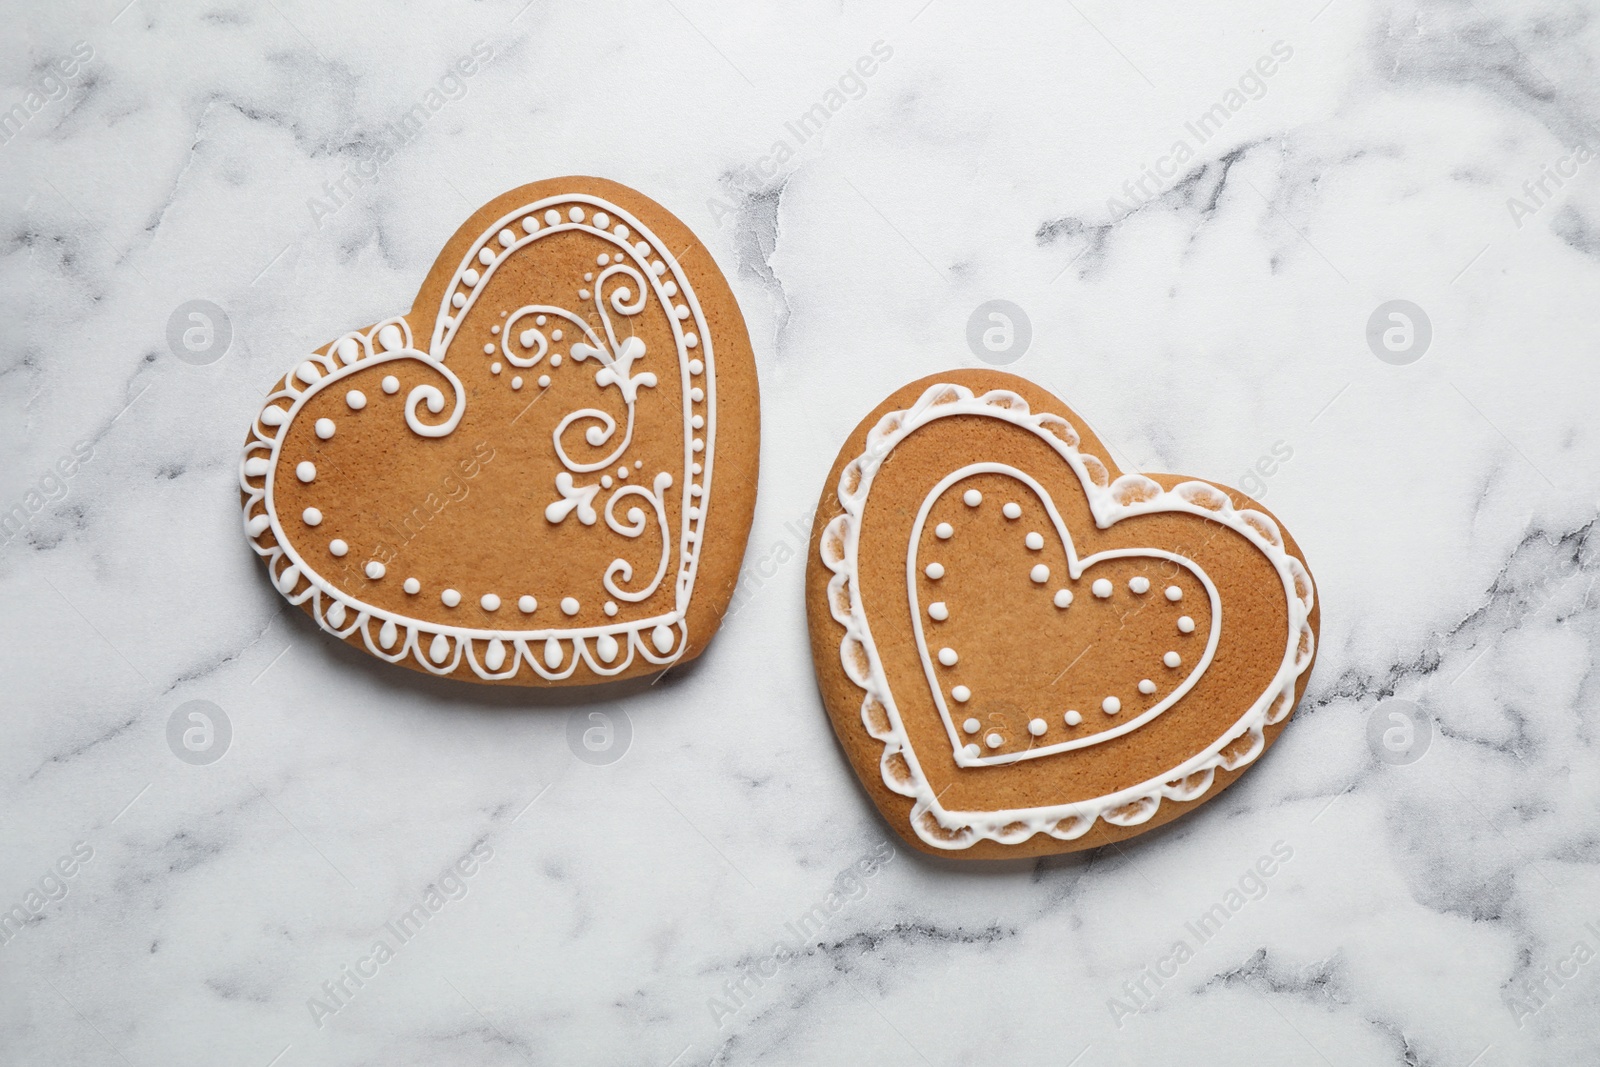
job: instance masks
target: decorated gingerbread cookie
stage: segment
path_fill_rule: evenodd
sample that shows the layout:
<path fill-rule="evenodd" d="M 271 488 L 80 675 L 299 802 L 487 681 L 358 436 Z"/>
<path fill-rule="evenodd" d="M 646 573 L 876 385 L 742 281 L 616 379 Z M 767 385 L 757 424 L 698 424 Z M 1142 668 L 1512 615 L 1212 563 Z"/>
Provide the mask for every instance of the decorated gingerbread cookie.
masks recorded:
<path fill-rule="evenodd" d="M 829 476 L 815 522 L 807 585 L 811 637 L 823 699 L 845 752 L 881 813 L 910 844 L 928 852 L 968 858 L 1003 858 L 1073 851 L 1127 838 L 1162 824 L 1218 794 L 1261 755 L 1282 729 L 1305 686 L 1314 656 L 1318 617 L 1312 578 L 1293 540 L 1275 518 L 1239 491 L 1184 476 L 1121 473 L 1096 438 L 1062 401 L 1026 380 L 994 370 L 939 374 L 904 387 L 873 411 L 851 435 Z"/>
<path fill-rule="evenodd" d="M 337 338 L 301 361 L 274 387 L 249 430 L 241 467 L 245 531 L 277 589 L 330 633 L 383 660 L 454 679 L 524 685 L 578 684 L 655 672 L 697 656 L 713 636 L 732 593 L 752 517 L 758 457 L 758 391 L 752 352 L 736 301 L 707 249 L 671 213 L 631 189 L 598 178 L 541 181 L 500 196 L 473 215 L 443 247 L 409 312 Z"/>

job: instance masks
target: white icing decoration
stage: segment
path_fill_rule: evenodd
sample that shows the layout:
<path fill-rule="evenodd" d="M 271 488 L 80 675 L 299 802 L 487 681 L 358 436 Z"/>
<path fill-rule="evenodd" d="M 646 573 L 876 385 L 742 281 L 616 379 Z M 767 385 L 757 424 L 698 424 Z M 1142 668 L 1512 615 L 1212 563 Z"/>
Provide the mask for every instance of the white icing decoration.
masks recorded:
<path fill-rule="evenodd" d="M 1082 721 L 1082 716 L 1077 710 L 1068 710 L 1064 716 L 1065 723 L 1070 727 L 1074 727 L 1080 725 Z"/>
<path fill-rule="evenodd" d="M 1107 696 L 1102 703 L 1102 710 L 1108 715 L 1114 715 L 1120 712 L 1121 708 L 1121 702 L 1116 696 Z"/>
<path fill-rule="evenodd" d="M 958 661 L 958 655 L 952 648 L 944 647 L 938 652 L 938 659 L 941 664 L 947 667 L 954 666 Z"/>
<path fill-rule="evenodd" d="M 344 540 L 335 538 L 329 542 L 328 550 L 334 557 L 342 557 L 346 555 L 348 551 L 348 545 Z"/>
<path fill-rule="evenodd" d="M 367 563 L 365 567 L 364 572 L 370 580 L 378 580 L 385 576 L 386 572 L 386 568 L 384 564 L 375 560 Z"/>
<path fill-rule="evenodd" d="M 1044 540 L 1042 535 L 1037 532 L 1029 532 L 1025 538 L 1025 544 L 1028 549 L 1035 551 L 1043 550 L 1044 545 Z"/>
<path fill-rule="evenodd" d="M 963 495 L 963 500 L 966 505 L 970 507 L 976 507 L 980 505 L 983 498 L 981 492 L 975 489 L 968 489 Z"/>
<path fill-rule="evenodd" d="M 309 461 L 301 461 L 296 466 L 295 470 L 296 478 L 303 483 L 309 483 L 313 482 L 316 476 L 316 468 L 314 464 Z"/>
<path fill-rule="evenodd" d="M 1130 591 L 1136 594 L 1142 595 L 1149 591 L 1150 585 L 1148 578 L 1141 576 L 1136 576 L 1128 582 Z"/>
<path fill-rule="evenodd" d="M 1181 600 L 1183 595 L 1182 589 L 1175 585 L 1169 585 L 1165 590 L 1165 594 L 1167 601 L 1176 602 Z"/>
<path fill-rule="evenodd" d="M 525 614 L 531 614 L 537 609 L 537 602 L 536 598 L 530 595 L 522 595 L 518 600 L 518 610 Z"/>
<path fill-rule="evenodd" d="M 952 689 L 951 696 L 958 702 L 965 703 L 971 698 L 971 692 L 968 686 L 958 685 Z"/>
<path fill-rule="evenodd" d="M 967 718 L 963 724 L 963 728 L 964 732 L 970 735 L 978 732 L 981 727 L 980 721 L 976 718 Z"/>
<path fill-rule="evenodd" d="M 360 390 L 351 390 L 347 392 L 345 399 L 347 406 L 353 410 L 362 410 L 366 405 L 367 401 L 365 396 Z"/>
<path fill-rule="evenodd" d="M 1041 832 L 1066 841 L 1083 836 L 1102 818 L 1117 826 L 1137 825 L 1153 817 L 1163 799 L 1190 801 L 1208 792 L 1217 766 L 1236 770 L 1252 762 L 1263 748 L 1262 729 L 1286 715 L 1293 703 L 1295 679 L 1309 666 L 1314 639 L 1307 620 L 1315 594 L 1306 569 L 1285 550 L 1272 519 L 1255 511 L 1237 510 L 1226 499 L 1216 511 L 1197 506 L 1183 494 L 1188 482 L 1123 504 L 1112 487 L 1096 482 L 1076 444 L 1080 439 L 1063 417 L 1047 412 L 1033 414 L 1023 397 L 1002 389 L 978 396 L 963 386 L 936 382 L 908 410 L 886 413 L 869 434 L 863 454 L 847 465 L 836 490 L 844 512 L 831 521 L 820 539 L 823 562 L 833 572 L 828 597 L 834 617 L 845 629 L 840 658 L 847 676 L 865 691 L 864 698 L 887 713 L 887 732 L 872 732 L 884 744 L 884 785 L 892 791 L 913 798 L 910 823 L 921 840 L 938 849 L 963 849 L 981 839 L 1014 844 Z M 1197 515 L 1230 528 L 1265 555 L 1280 577 L 1289 614 L 1284 658 L 1275 677 L 1232 726 L 1201 752 L 1145 781 L 1104 796 L 1025 809 L 979 811 L 946 809 L 930 784 L 909 742 L 894 695 L 890 691 L 863 606 L 856 570 L 860 521 L 879 470 L 897 445 L 916 430 L 940 418 L 973 415 L 991 418 L 1029 431 L 1061 457 L 1077 475 L 1097 527 L 1104 529 L 1133 515 L 1174 512 Z M 908 587 L 914 621 L 916 584 L 912 579 L 917 536 L 914 532 L 908 552 Z M 958 760 L 969 766 L 980 761 L 977 746 L 959 748 Z M 1220 606 L 1213 603 L 1213 640 L 1220 631 Z M 1069 711 L 1063 721 L 1076 726 L 1082 719 Z M 1244 751 L 1236 744 L 1242 736 L 1254 739 Z M 1097 470 L 1105 470 L 1105 461 L 1093 456 Z M 890 756 L 902 770 L 890 773 Z M 1075 560 L 1080 572 L 1088 560 Z"/>
<path fill-rule="evenodd" d="M 498 610 L 501 605 L 501 600 L 496 594 L 490 593 L 486 593 L 480 599 L 480 606 L 484 611 L 491 612 Z"/>
<path fill-rule="evenodd" d="M 1058 590 L 1053 597 L 1053 603 L 1057 608 L 1064 609 L 1071 605 L 1073 598 L 1073 594 L 1069 589 L 1063 588 Z"/>
<path fill-rule="evenodd" d="M 400 383 L 397 377 L 393 375 L 386 375 L 381 382 L 381 387 L 384 393 L 391 395 L 397 392 L 400 387 Z"/>
<path fill-rule="evenodd" d="M 1044 719 L 1040 718 L 1033 718 L 1028 724 L 1028 729 L 1030 734 L 1035 737 L 1043 736 L 1047 731 L 1048 727 Z"/>
<path fill-rule="evenodd" d="M 421 587 L 420 581 L 414 577 L 408 577 L 403 584 L 403 588 L 406 593 L 412 595 L 419 594 Z"/>
<path fill-rule="evenodd" d="M 1048 581 L 1050 576 L 1050 571 L 1047 565 L 1041 564 L 1036 564 L 1030 571 L 1030 579 L 1037 584 L 1042 584 Z"/>
<path fill-rule="evenodd" d="M 1163 662 L 1166 667 L 1171 668 L 1176 668 L 1180 666 L 1182 662 L 1182 657 L 1175 651 L 1167 651 L 1163 657 Z"/>
<path fill-rule="evenodd" d="M 949 615 L 947 605 L 943 602 L 933 602 L 928 609 L 928 613 L 931 618 L 937 621 L 944 621 L 948 619 Z"/>
<path fill-rule="evenodd" d="M 936 536 L 941 539 L 946 540 L 950 539 L 953 535 L 953 527 L 948 522 L 941 522 L 936 526 L 935 531 Z"/>
<path fill-rule="evenodd" d="M 560 607 L 563 613 L 569 616 L 576 615 L 580 608 L 580 603 L 576 598 L 569 596 L 562 599 L 560 603 Z"/>
<path fill-rule="evenodd" d="M 985 744 L 991 749 L 998 749 L 1003 745 L 1004 740 L 1001 734 L 992 732 L 985 736 Z"/>
<path fill-rule="evenodd" d="M 936 580 L 942 579 L 945 573 L 945 568 L 941 563 L 935 562 L 930 562 L 926 567 L 924 572 L 929 579 Z"/>
<path fill-rule="evenodd" d="M 308 526 L 314 527 L 320 524 L 323 520 L 323 516 L 319 509 L 312 507 L 306 507 L 302 513 L 302 521 Z"/>
<path fill-rule="evenodd" d="M 1189 634 L 1195 630 L 1195 624 L 1193 619 L 1188 616 L 1183 616 L 1178 619 L 1177 626 L 1178 630 L 1182 633 Z"/>
<path fill-rule="evenodd" d="M 480 677 L 508 678 L 528 669 L 547 681 L 569 677 L 581 662 L 598 675 L 616 675 L 640 658 L 659 666 L 674 663 L 688 646 L 687 609 L 698 570 L 698 551 L 707 514 L 716 428 L 713 338 L 689 280 L 669 248 L 626 212 L 586 194 L 568 194 L 527 205 L 492 225 L 463 255 L 463 262 L 442 293 L 430 340 L 420 349 L 412 347 L 411 327 L 402 316 L 336 341 L 327 354 L 311 357 L 317 381 L 304 385 L 293 375 L 262 406 L 277 413 L 253 428 L 241 462 L 245 531 L 253 539 L 272 533 L 271 544 L 252 543 L 293 603 L 309 601 L 317 623 L 343 637 L 359 632 L 369 651 L 391 662 L 410 656 L 432 673 L 449 674 L 464 662 Z M 407 359 L 439 382 L 430 393 L 413 393 L 407 405 L 408 425 L 424 436 L 443 436 L 455 429 L 467 397 L 457 378 L 443 366 L 453 338 L 481 296 L 491 291 L 490 276 L 536 238 L 572 229 L 555 207 L 591 203 L 617 221 L 613 231 L 582 231 L 624 249 L 624 238 L 638 241 L 641 259 L 652 257 L 649 272 L 617 270 L 596 287 L 595 336 L 588 336 L 569 319 L 561 322 L 579 343 L 604 351 L 599 360 L 603 372 L 612 352 L 630 357 L 626 367 L 611 359 L 618 381 L 599 383 L 642 396 L 664 370 L 681 377 L 684 437 L 702 442 L 685 476 L 670 483 L 683 505 L 663 552 L 672 575 L 672 602 L 649 616 L 605 625 L 515 631 L 476 629 L 415 618 L 365 602 L 319 575 L 280 528 L 274 505 L 273 476 L 284 434 L 273 429 L 289 424 L 307 399 L 324 388 L 378 363 Z M 619 339 L 603 330 L 604 318 L 646 306 L 651 293 L 666 315 L 674 339 L 661 354 L 640 352 L 643 344 L 622 346 L 634 331 Z M 484 669 L 485 648 L 493 639 L 506 642 L 505 670 Z M 547 669 L 538 650 L 551 636 L 564 644 L 559 669 Z M 424 403 L 435 416 L 441 414 L 446 393 L 455 393 L 446 423 L 430 426 L 415 417 Z M 452 652 L 448 663 L 433 663 L 430 638 L 444 632 Z M 600 636 L 609 634 L 618 644 L 618 655 L 604 663 L 598 653 Z M 334 603 L 345 605 L 349 626 L 335 628 L 327 615 Z M 515 336 L 509 328 L 500 330 L 501 349 L 510 363 Z M 502 249 L 501 231 L 519 226 L 528 233 Z M 690 318 L 681 321 L 668 301 L 679 293 Z M 383 383 L 386 392 L 399 392 L 400 379 L 388 374 Z M 450 297 L 461 291 L 466 297 L 463 310 L 452 310 Z M 698 414 L 705 424 L 696 435 L 691 420 Z M 476 285 L 466 284 L 466 270 L 479 274 Z M 549 228 L 541 227 L 534 215 L 546 213 Z M 538 376 L 542 389 L 552 384 L 548 373 Z M 648 520 L 656 504 L 638 508 Z M 539 315 L 534 324 L 544 326 L 549 316 Z M 661 363 L 646 370 L 639 361 Z M 604 428 L 596 419 L 586 429 Z"/>
<path fill-rule="evenodd" d="M 1149 679 L 1143 679 L 1138 684 L 1138 689 L 1141 694 L 1147 695 L 1151 695 L 1155 693 L 1157 688 L 1155 683 Z"/>
<path fill-rule="evenodd" d="M 326 440 L 330 439 L 334 436 L 336 429 L 334 422 L 330 419 L 325 417 L 317 420 L 314 426 L 314 432 L 319 439 Z"/>
<path fill-rule="evenodd" d="M 1020 518 L 1022 513 L 1020 505 L 1014 502 L 1008 502 L 1002 507 L 1002 512 L 1005 518 L 1009 520 L 1014 520 Z"/>
<path fill-rule="evenodd" d="M 461 598 L 461 594 L 456 590 L 452 588 L 445 588 L 441 594 L 441 601 L 445 606 L 453 608 L 459 605 Z"/>
<path fill-rule="evenodd" d="M 1094 581 L 1091 587 L 1091 591 L 1095 597 L 1103 599 L 1108 598 L 1112 595 L 1113 591 L 1112 583 L 1107 579 L 1102 578 Z"/>

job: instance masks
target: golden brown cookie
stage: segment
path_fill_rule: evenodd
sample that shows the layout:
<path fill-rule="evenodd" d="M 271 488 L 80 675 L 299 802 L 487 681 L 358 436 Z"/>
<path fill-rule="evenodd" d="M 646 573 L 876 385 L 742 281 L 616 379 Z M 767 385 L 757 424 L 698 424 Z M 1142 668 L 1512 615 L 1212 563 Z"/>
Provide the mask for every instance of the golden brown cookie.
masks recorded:
<path fill-rule="evenodd" d="M 816 516 L 807 576 L 808 618 L 821 691 L 839 741 L 880 812 L 908 843 L 926 852 L 964 858 L 1010 858 L 1072 851 L 1133 837 L 1214 797 L 1260 756 L 1282 729 L 1309 679 L 1319 618 L 1311 576 L 1292 538 L 1270 514 L 1239 491 L 1183 476 L 1121 473 L 1097 438 L 1059 398 L 1021 378 L 992 370 L 959 370 L 924 378 L 896 392 L 856 427 L 832 469 Z"/>
<path fill-rule="evenodd" d="M 532 183 L 500 196 L 475 213 L 445 244 L 408 313 L 336 339 L 303 361 L 275 386 L 249 431 L 241 469 L 245 531 L 279 591 L 329 632 L 382 659 L 436 675 L 519 685 L 578 684 L 655 672 L 699 655 L 715 632 L 734 588 L 753 512 L 758 458 L 759 399 L 753 358 L 740 309 L 710 253 L 678 219 L 640 193 L 601 178 L 570 177 Z"/>

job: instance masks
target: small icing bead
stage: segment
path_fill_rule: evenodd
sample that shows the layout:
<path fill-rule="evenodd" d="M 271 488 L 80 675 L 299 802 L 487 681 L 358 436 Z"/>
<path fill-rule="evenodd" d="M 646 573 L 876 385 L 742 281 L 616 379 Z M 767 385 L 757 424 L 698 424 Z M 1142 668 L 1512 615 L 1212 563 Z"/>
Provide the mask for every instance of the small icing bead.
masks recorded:
<path fill-rule="evenodd" d="M 353 410 L 360 410 L 366 406 L 367 401 L 365 396 L 360 390 L 351 390 L 347 392 L 345 399 L 348 406 Z"/>
<path fill-rule="evenodd" d="M 1183 616 L 1178 619 L 1177 626 L 1178 630 L 1182 633 L 1189 634 L 1193 632 L 1195 628 L 1194 620 L 1188 616 Z"/>
<path fill-rule="evenodd" d="M 935 580 L 941 579 L 945 573 L 945 568 L 941 563 L 933 562 L 928 564 L 924 571 L 925 575 L 930 579 Z"/>
<path fill-rule="evenodd" d="M 1022 511 L 1020 505 L 1014 502 L 1007 502 L 1002 509 L 1003 516 L 1011 521 L 1021 517 Z"/>
<path fill-rule="evenodd" d="M 1030 571 L 1030 579 L 1037 584 L 1042 584 L 1048 581 L 1050 574 L 1048 566 L 1041 564 L 1036 564 Z"/>
<path fill-rule="evenodd" d="M 962 685 L 957 685 L 952 690 L 952 697 L 958 702 L 965 703 L 971 698 L 971 690 L 966 686 Z"/>
<path fill-rule="evenodd" d="M 518 598 L 518 607 L 521 612 L 525 614 L 530 614 L 534 612 L 537 606 L 537 601 L 532 595 L 524 595 Z"/>
<path fill-rule="evenodd" d="M 307 507 L 302 514 L 302 519 L 305 524 L 309 526 L 317 526 L 322 522 L 323 516 L 319 509 L 312 507 Z"/>
<path fill-rule="evenodd" d="M 1082 716 L 1077 710 L 1068 710 L 1064 716 L 1065 723 L 1070 727 L 1074 727 L 1080 725 L 1082 721 Z"/>
<path fill-rule="evenodd" d="M 932 603 L 928 609 L 928 613 L 931 618 L 936 621 L 944 621 L 948 619 L 949 615 L 947 606 L 943 601 Z"/>
<path fill-rule="evenodd" d="M 1073 595 L 1070 590 L 1064 588 L 1057 591 L 1054 595 L 1053 602 L 1056 607 L 1064 609 L 1072 603 L 1073 599 Z"/>
<path fill-rule="evenodd" d="M 1040 718 L 1034 718 L 1029 722 L 1028 727 L 1030 734 L 1036 737 L 1041 736 L 1046 732 L 1048 728 L 1044 719 Z"/>
<path fill-rule="evenodd" d="M 948 522 L 940 522 L 935 529 L 935 533 L 938 538 L 947 540 L 953 536 L 953 527 Z"/>
<path fill-rule="evenodd" d="M 461 594 L 456 590 L 452 588 L 446 588 L 441 594 L 441 600 L 444 605 L 448 607 L 456 607 L 461 602 Z"/>
<path fill-rule="evenodd" d="M 295 468 L 296 478 L 303 483 L 309 483 L 315 480 L 316 474 L 316 468 L 314 464 L 309 461 L 301 461 Z"/>
<path fill-rule="evenodd" d="M 990 733 L 985 738 L 985 744 L 991 749 L 995 749 L 1001 747 L 1004 742 L 1003 737 L 997 733 Z"/>
<path fill-rule="evenodd" d="M 1041 534 L 1037 532 L 1029 532 L 1025 538 L 1025 543 L 1027 548 L 1034 551 L 1042 550 L 1044 546 L 1044 540 Z"/>
<path fill-rule="evenodd" d="M 957 654 L 952 648 L 946 647 L 941 649 L 938 655 L 939 662 L 943 665 L 948 667 L 957 664 L 958 658 Z"/>
<path fill-rule="evenodd" d="M 399 391 L 400 385 L 398 378 L 393 375 L 389 375 L 382 378 L 381 387 L 384 392 L 391 395 Z"/>
<path fill-rule="evenodd" d="M 1137 576 L 1128 581 L 1129 588 L 1133 593 L 1142 595 L 1148 592 L 1150 587 L 1150 582 L 1145 576 Z"/>
<path fill-rule="evenodd" d="M 963 726 L 964 733 L 972 734 L 977 733 L 981 726 L 979 720 L 975 718 L 969 718 L 964 721 Z"/>
<path fill-rule="evenodd" d="M 421 585 L 418 579 L 411 577 L 405 580 L 403 584 L 403 588 L 406 593 L 412 595 L 420 593 Z"/>
<path fill-rule="evenodd" d="M 344 540 L 335 538 L 329 542 L 329 552 L 336 557 L 342 557 L 346 555 L 348 551 L 348 545 Z"/>
<path fill-rule="evenodd" d="M 1173 603 L 1181 600 L 1183 595 L 1182 589 L 1175 585 L 1171 585 L 1166 588 L 1165 593 L 1166 598 Z"/>
<path fill-rule="evenodd" d="M 1104 599 L 1108 598 L 1112 595 L 1113 589 L 1112 583 L 1107 579 L 1102 578 L 1095 581 L 1092 585 L 1091 590 L 1094 596 Z"/>
<path fill-rule="evenodd" d="M 575 615 L 580 609 L 579 601 L 575 598 L 570 596 L 562 599 L 560 606 L 563 613 L 569 616 Z"/>
<path fill-rule="evenodd" d="M 1138 688 L 1141 694 L 1148 695 L 1155 693 L 1157 687 L 1153 681 L 1149 679 L 1143 679 L 1138 684 Z"/>
<path fill-rule="evenodd" d="M 983 498 L 981 492 L 975 489 L 969 489 L 963 495 L 963 500 L 966 505 L 970 507 L 976 507 L 980 505 Z"/>
<path fill-rule="evenodd" d="M 1114 715 L 1121 711 L 1121 704 L 1118 698 L 1112 696 L 1104 699 L 1102 703 L 1102 710 L 1109 715 Z"/>
<path fill-rule="evenodd" d="M 1176 668 L 1181 665 L 1182 660 L 1180 655 L 1174 651 L 1169 651 L 1163 655 L 1163 663 L 1169 668 Z"/>
<path fill-rule="evenodd" d="M 315 435 L 320 439 L 325 440 L 331 439 L 337 430 L 333 421 L 326 417 L 317 419 L 314 426 Z"/>

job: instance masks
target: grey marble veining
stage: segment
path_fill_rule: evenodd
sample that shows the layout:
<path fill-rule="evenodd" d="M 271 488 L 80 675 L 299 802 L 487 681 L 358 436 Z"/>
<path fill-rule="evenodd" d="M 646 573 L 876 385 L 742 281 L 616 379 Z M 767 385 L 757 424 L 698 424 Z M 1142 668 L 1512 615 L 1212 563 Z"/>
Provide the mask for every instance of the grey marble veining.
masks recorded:
<path fill-rule="evenodd" d="M 1587 1064 L 1600 1055 L 1600 739 L 1595 735 L 1599 476 L 1600 163 L 1600 7 L 1561 0 L 998 6 L 983 13 L 945 1 L 781 9 L 691 0 L 606 5 L 116 1 L 9 5 L 0 39 L 0 508 L 26 514 L 0 545 L 0 674 L 9 735 L 0 752 L 0 907 L 25 910 L 0 943 L 0 1061 L 9 1064 L 904 1064 Z M 481 202 L 526 180 L 595 173 L 641 188 L 698 230 L 731 280 L 751 327 L 764 387 L 762 485 L 741 593 L 705 659 L 659 681 L 589 694 L 486 691 L 393 670 L 335 644 L 270 590 L 238 531 L 237 446 L 264 389 L 310 345 L 405 308 L 443 239 Z M 1203 811 L 1117 849 L 979 868 L 927 859 L 897 844 L 853 780 L 815 696 L 801 601 L 804 539 L 825 470 L 855 421 L 905 380 L 978 360 L 967 320 L 995 298 L 1023 309 L 1032 340 L 1007 366 L 1063 394 L 1127 466 L 1243 483 L 1289 524 L 1312 564 L 1324 613 L 1320 658 L 1297 719 L 1262 764 Z M 193 299 L 217 305 L 232 336 L 222 357 L 178 359 L 167 333 L 173 311 Z M 1395 299 L 1416 305 L 1398 352 L 1369 341 L 1369 319 Z M 168 727 L 190 701 L 207 701 L 217 730 L 194 755 Z M 1393 709 L 1412 709 L 1410 749 L 1383 747 Z"/>

